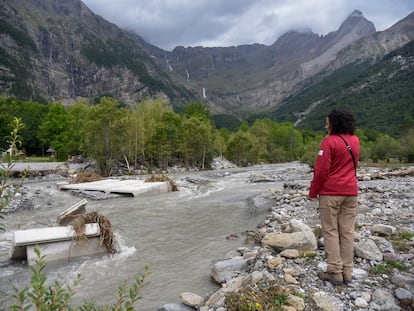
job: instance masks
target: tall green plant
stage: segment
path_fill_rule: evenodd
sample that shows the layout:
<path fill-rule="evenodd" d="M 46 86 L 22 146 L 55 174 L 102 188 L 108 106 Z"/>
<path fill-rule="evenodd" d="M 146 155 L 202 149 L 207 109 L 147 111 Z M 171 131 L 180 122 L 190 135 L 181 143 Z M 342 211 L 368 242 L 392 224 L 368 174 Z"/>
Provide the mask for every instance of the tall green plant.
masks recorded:
<path fill-rule="evenodd" d="M 22 141 L 19 132 L 24 128 L 24 124 L 20 118 L 14 118 L 11 124 L 12 130 L 9 136 L 6 136 L 6 140 L 8 143 L 9 149 L 3 152 L 4 162 L 0 164 L 0 172 L 1 176 L 0 185 L 0 231 L 4 231 L 4 226 L 3 222 L 4 218 L 3 208 L 9 204 L 13 197 L 17 189 L 12 187 L 8 182 L 9 176 L 14 164 L 13 158 L 18 154 L 20 149 L 22 145 Z"/>
<path fill-rule="evenodd" d="M 147 277 L 151 274 L 148 270 L 148 266 L 145 267 L 145 272 L 135 276 L 134 282 L 131 287 L 125 282 L 118 287 L 117 298 L 115 304 L 104 306 L 97 306 L 94 301 L 86 301 L 80 306 L 75 307 L 71 306 L 71 300 L 76 293 L 75 289 L 79 284 L 81 280 L 81 276 L 79 273 L 72 286 L 65 285 L 61 282 L 56 280 L 52 285 L 48 284 L 47 277 L 44 272 L 45 265 L 45 260 L 38 248 L 34 249 L 37 256 L 36 263 L 31 269 L 31 275 L 30 286 L 20 290 L 13 286 L 14 293 L 12 296 L 15 302 L 10 306 L 10 310 L 15 311 L 30 310 L 34 309 L 40 311 L 52 311 L 56 310 L 63 311 L 75 310 L 84 311 L 117 311 L 134 310 L 134 304 L 143 298 L 140 294 L 142 289 L 146 284 Z"/>

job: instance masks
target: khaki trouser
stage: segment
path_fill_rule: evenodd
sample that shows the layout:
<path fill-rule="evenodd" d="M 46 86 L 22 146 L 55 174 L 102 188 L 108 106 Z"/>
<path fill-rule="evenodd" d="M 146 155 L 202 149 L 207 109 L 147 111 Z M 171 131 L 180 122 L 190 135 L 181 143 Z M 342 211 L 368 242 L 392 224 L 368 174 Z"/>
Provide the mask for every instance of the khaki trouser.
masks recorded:
<path fill-rule="evenodd" d="M 327 272 L 334 273 L 352 273 L 353 268 L 354 246 L 354 230 L 356 214 L 358 204 L 358 200 L 357 196 L 339 196 L 319 195 L 319 206 L 322 229 L 325 245 L 325 250 L 327 258 Z"/>

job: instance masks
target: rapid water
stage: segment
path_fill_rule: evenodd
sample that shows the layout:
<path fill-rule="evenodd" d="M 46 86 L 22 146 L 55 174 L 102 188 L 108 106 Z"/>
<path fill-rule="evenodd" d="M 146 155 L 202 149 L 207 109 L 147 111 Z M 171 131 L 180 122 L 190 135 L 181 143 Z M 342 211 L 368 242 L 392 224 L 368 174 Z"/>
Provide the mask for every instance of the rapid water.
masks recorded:
<path fill-rule="evenodd" d="M 141 292 L 143 297 L 136 305 L 137 310 L 155 310 L 163 304 L 179 302 L 179 295 L 184 292 L 191 292 L 204 297 L 219 287 L 210 279 L 210 271 L 216 261 L 223 259 L 227 252 L 235 250 L 240 246 L 254 247 L 245 243 L 243 233 L 247 230 L 253 230 L 265 219 L 266 211 L 253 211 L 248 204 L 249 199 L 269 189 L 280 189 L 283 182 L 261 183 L 249 183 L 249 177 L 253 174 L 269 173 L 282 174 L 285 170 L 297 167 L 297 163 L 257 166 L 247 168 L 168 175 L 179 184 L 180 191 L 153 196 L 139 197 L 123 197 L 99 201 L 88 200 L 87 211 L 97 210 L 108 217 L 122 250 L 114 255 L 83 257 L 62 262 L 46 264 L 46 273 L 50 279 L 61 279 L 71 285 L 76 278 L 77 273 L 81 273 L 82 279 L 73 300 L 73 304 L 79 304 L 86 300 L 93 300 L 99 305 L 115 303 L 118 286 L 125 280 L 132 284 L 134 276 L 144 271 L 145 265 L 150 265 L 151 275 L 147 278 L 148 283 Z M 39 188 L 34 198 L 36 208 L 5 216 L 6 232 L 0 234 L 0 305 L 6 307 L 13 300 L 5 294 L 10 292 L 12 285 L 22 288 L 29 284 L 30 268 L 23 263 L 9 262 L 7 258 L 13 230 L 56 225 L 56 218 L 61 212 L 80 200 L 80 196 L 57 190 L 56 182 L 30 182 L 30 187 Z M 182 183 L 186 176 L 208 180 L 208 183 Z M 225 239 L 229 234 L 238 235 L 236 239 Z"/>

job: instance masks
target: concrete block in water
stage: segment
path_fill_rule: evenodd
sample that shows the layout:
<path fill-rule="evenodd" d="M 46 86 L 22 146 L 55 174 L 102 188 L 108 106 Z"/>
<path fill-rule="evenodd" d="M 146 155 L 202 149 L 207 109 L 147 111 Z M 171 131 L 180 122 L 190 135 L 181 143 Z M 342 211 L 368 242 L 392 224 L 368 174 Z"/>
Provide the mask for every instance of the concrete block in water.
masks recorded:
<path fill-rule="evenodd" d="M 15 231 L 9 255 L 9 259 L 20 260 L 27 260 L 29 265 L 34 265 L 37 257 L 34 251 L 36 247 L 41 250 L 41 254 L 45 256 L 45 261 L 53 261 L 73 258 L 76 257 L 97 254 L 101 254 L 107 252 L 106 246 L 99 246 L 99 239 L 100 231 L 99 224 L 95 223 L 85 224 L 85 229 L 86 241 L 76 241 L 74 238 L 76 234 L 72 226 L 50 227 Z"/>
<path fill-rule="evenodd" d="M 75 218 L 70 216 L 73 215 L 78 214 L 82 214 L 86 212 L 86 208 L 87 200 L 83 199 L 72 206 L 58 215 L 57 219 L 57 223 L 60 225 L 67 225 L 71 223 Z"/>

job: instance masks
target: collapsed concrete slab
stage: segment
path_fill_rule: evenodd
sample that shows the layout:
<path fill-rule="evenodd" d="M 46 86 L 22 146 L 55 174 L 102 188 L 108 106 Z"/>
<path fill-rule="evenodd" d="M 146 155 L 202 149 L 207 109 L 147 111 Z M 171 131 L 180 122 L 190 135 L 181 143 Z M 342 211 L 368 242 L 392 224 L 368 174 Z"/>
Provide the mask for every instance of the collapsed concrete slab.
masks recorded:
<path fill-rule="evenodd" d="M 68 260 L 75 257 L 92 255 L 106 253 L 107 249 L 104 245 L 100 245 L 100 228 L 98 223 L 90 223 L 85 225 L 84 233 L 87 238 L 86 240 L 78 241 L 75 240 L 76 234 L 72 226 L 50 227 L 15 231 L 12 241 L 12 245 L 9 254 L 9 258 L 13 260 L 26 260 L 29 265 L 34 265 L 36 261 L 37 257 L 34 251 L 36 247 L 40 249 L 42 254 L 47 262 L 59 260 Z"/>
<path fill-rule="evenodd" d="M 58 215 L 57 219 L 57 223 L 60 225 L 67 225 L 74 221 L 76 215 L 82 214 L 86 212 L 86 208 L 87 200 L 83 199 L 72 206 Z"/>
<path fill-rule="evenodd" d="M 120 194 L 131 195 L 135 197 L 140 196 L 161 194 L 162 193 L 166 193 L 172 191 L 172 185 L 168 182 L 146 182 L 142 180 L 129 180 L 109 179 L 97 181 L 73 184 L 57 184 L 59 190 L 93 191 L 98 191 L 102 192 L 106 194 Z"/>

